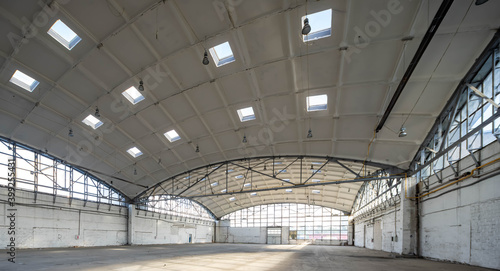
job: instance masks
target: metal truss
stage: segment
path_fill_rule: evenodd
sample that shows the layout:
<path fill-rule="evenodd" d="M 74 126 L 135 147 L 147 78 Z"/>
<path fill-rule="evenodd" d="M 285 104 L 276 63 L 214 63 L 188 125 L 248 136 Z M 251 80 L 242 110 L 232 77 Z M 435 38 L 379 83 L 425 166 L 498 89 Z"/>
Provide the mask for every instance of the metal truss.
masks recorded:
<path fill-rule="evenodd" d="M 84 206 L 89 202 L 96 202 L 99 209 L 101 203 L 108 204 L 110 209 L 112 205 L 117 205 L 124 206 L 129 200 L 125 195 L 93 175 L 86 171 L 79 169 L 45 153 L 8 139 L 0 137 L 0 156 L 10 157 L 16 161 L 16 185 L 17 189 L 33 191 L 34 202 L 36 202 L 40 193 L 52 195 L 52 200 L 54 204 L 58 196 L 63 197 L 68 199 L 68 204 L 72 205 L 73 199 L 79 199 L 84 201 Z M 8 166 L 0 163 L 0 183 L 2 180 L 2 167 Z"/>
<path fill-rule="evenodd" d="M 492 140 L 485 142 L 485 127 L 491 128 L 491 134 L 500 144 L 500 123 L 498 119 L 500 115 L 500 111 L 497 104 L 500 90 L 499 86 L 500 78 L 496 78 L 495 70 L 500 68 L 499 61 L 500 29 L 496 34 L 459 84 L 425 139 L 421 145 L 410 165 L 410 175 L 416 174 L 425 178 L 431 175 L 437 176 L 439 181 L 443 181 L 437 173 L 446 166 L 450 167 L 458 177 L 460 170 L 455 162 L 470 154 L 477 167 L 482 162 L 476 157 L 475 152 L 491 142 Z M 492 79 L 487 81 L 487 77 Z"/>
<path fill-rule="evenodd" d="M 393 206 L 400 202 L 401 198 L 401 185 L 406 176 L 385 176 L 385 178 L 376 180 L 369 182 L 364 182 L 357 195 L 352 208 L 352 213 L 355 218 L 361 218 L 385 209 L 391 206 Z"/>

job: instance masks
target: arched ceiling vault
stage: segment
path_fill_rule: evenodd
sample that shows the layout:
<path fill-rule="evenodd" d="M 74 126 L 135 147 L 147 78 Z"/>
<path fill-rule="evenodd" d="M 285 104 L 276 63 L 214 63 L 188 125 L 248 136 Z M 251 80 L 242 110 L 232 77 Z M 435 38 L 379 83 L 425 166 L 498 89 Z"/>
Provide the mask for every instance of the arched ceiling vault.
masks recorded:
<path fill-rule="evenodd" d="M 439 6 L 441 1 L 337 0 L 306 1 L 302 0 L 213 0 L 90 0 L 86 1 L 42 0 L 38 1 L 1 1 L 0 8 L 0 59 L 0 136 L 17 141 L 89 170 L 132 199 L 151 186 L 167 190 L 168 180 L 187 172 L 230 161 L 245 168 L 245 162 L 256 163 L 268 157 L 281 157 L 283 164 L 303 156 L 309 163 L 318 157 L 337 157 L 346 167 L 329 161 L 322 181 L 357 178 L 348 169 L 358 172 L 364 160 L 372 173 L 386 166 L 405 170 L 461 78 L 500 26 L 500 1 L 490 1 L 477 7 L 474 0 L 458 0 L 454 2 L 425 52 L 381 131 L 374 136 L 374 130 Z M 320 186 L 320 193 L 308 197 L 309 186 L 287 194 L 284 189 L 260 191 L 257 198 L 239 195 L 236 201 L 306 202 L 321 200 L 326 205 L 346 211 L 360 183 L 345 183 Z M 304 43 L 301 32 L 302 19 L 307 14 L 332 9 L 331 36 Z M 82 39 L 69 51 L 46 32 L 57 20 L 61 20 Z M 218 67 L 210 51 L 208 66 L 201 63 L 205 50 L 228 41 L 235 61 Z M 212 196 L 197 199 L 219 216 L 237 208 Z M 17 69 L 40 82 L 31 93 L 9 81 Z M 307 111 L 306 97 L 327 94 L 326 110 Z M 138 87 L 142 80 L 144 100 L 131 104 L 122 93 L 132 86 Z M 288 184 L 261 174 L 255 180 L 257 187 L 271 187 Z M 97 107 L 103 125 L 95 130 L 82 122 L 88 115 L 94 115 Z M 242 122 L 236 110 L 253 107 L 255 119 Z M 180 196 L 195 197 L 206 186 L 199 184 L 187 190 Z M 174 129 L 181 139 L 171 142 L 164 134 Z M 290 166 L 293 182 L 297 182 L 297 162 Z M 143 154 L 135 158 L 126 151 L 134 146 Z M 397 137 L 402 123 L 406 128 L 409 136 Z M 228 188 L 237 190 L 240 180 L 231 183 Z M 211 178 L 220 178 L 220 169 Z M 310 25 L 319 25 L 311 18 Z"/>

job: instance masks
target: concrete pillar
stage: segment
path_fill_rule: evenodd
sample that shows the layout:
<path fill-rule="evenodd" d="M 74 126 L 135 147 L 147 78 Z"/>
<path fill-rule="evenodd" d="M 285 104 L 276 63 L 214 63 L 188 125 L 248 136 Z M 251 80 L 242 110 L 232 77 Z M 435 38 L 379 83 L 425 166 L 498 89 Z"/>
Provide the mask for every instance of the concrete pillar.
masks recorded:
<path fill-rule="evenodd" d="M 135 229 L 134 229 L 136 218 L 136 212 L 135 207 L 137 207 L 133 204 L 129 204 L 128 209 L 128 217 L 127 236 L 127 244 L 129 245 L 133 245 L 135 241 Z"/>
<path fill-rule="evenodd" d="M 418 255 L 417 247 L 418 245 L 418 240 L 417 236 L 418 232 L 418 210 L 417 201 L 414 199 L 407 199 L 405 196 L 414 197 L 416 193 L 416 182 L 415 178 L 408 178 L 407 183 L 407 187 L 406 196 L 404 191 L 405 187 L 403 183 L 403 188 L 401 201 L 402 219 L 402 228 L 403 236 L 398 236 L 398 238 L 402 238 L 402 254 L 407 255 Z"/>

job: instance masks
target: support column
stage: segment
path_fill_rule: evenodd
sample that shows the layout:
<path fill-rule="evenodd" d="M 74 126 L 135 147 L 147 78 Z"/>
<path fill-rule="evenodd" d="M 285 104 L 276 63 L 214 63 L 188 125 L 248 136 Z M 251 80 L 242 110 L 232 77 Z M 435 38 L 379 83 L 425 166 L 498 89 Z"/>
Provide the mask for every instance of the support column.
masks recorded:
<path fill-rule="evenodd" d="M 133 245 L 135 240 L 135 230 L 134 226 L 136 221 L 136 212 L 135 208 L 136 208 L 135 204 L 129 204 L 128 209 L 128 216 L 127 235 L 127 244 L 129 245 Z"/>
<path fill-rule="evenodd" d="M 407 179 L 407 188 L 406 195 L 403 190 L 401 201 L 402 219 L 402 236 L 398 238 L 402 238 L 402 254 L 407 255 L 418 255 L 417 246 L 418 248 L 418 209 L 417 200 L 413 199 L 407 199 L 406 197 L 415 197 L 416 191 L 416 180 L 413 176 Z"/>

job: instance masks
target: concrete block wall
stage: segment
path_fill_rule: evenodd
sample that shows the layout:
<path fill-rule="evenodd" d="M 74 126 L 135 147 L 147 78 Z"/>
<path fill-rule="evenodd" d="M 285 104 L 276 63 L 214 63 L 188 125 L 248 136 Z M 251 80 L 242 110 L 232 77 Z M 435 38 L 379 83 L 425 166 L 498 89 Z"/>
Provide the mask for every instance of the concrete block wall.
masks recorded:
<path fill-rule="evenodd" d="M 360 247 L 365 247 L 371 249 L 377 249 L 389 252 L 399 253 L 399 254 L 403 253 L 403 232 L 402 219 L 403 213 L 401 210 L 401 206 L 399 203 L 395 208 L 393 207 L 368 217 L 363 218 L 358 221 L 354 221 L 354 245 Z M 380 226 L 380 230 L 375 228 Z"/>
<path fill-rule="evenodd" d="M 214 222 L 195 219 L 155 213 L 146 211 L 134 210 L 136 214 L 133 227 L 134 234 L 131 244 L 137 245 L 160 244 L 202 243 L 211 243 L 213 240 Z M 191 234 L 191 240 L 189 239 Z"/>
<path fill-rule="evenodd" d="M 127 208 L 102 204 L 98 208 L 96 203 L 88 203 L 84 206 L 83 201 L 73 199 L 70 206 L 68 198 L 56 197 L 55 204 L 53 201 L 54 197 L 46 194 L 38 194 L 34 204 L 34 193 L 18 190 L 15 197 L 16 203 L 15 235 L 8 235 L 10 220 L 6 217 L 10 214 L 8 204 L 2 201 L 0 205 L 0 247 L 5 248 L 9 243 L 10 237 L 15 237 L 15 248 L 71 247 L 76 246 L 99 246 L 122 245 L 127 244 Z M 7 199 L 7 192 L 6 188 L 0 188 L 0 199 Z"/>
<path fill-rule="evenodd" d="M 419 204 L 420 226 L 420 250 L 421 256 L 436 259 L 463 263 L 491 268 L 500 269 L 500 180 L 500 175 L 493 176 L 494 172 L 488 177 L 470 178 L 422 198 Z M 500 157 L 500 145 L 496 142 L 475 155 L 481 157 L 484 163 Z M 470 156 L 459 162 L 460 174 L 471 171 L 475 166 Z M 479 174 L 486 174 L 492 171 L 500 169 L 500 162 L 482 169 Z M 441 171 L 445 184 L 450 178 L 454 178 L 453 171 L 449 168 Z M 441 185 L 435 176 L 429 179 L 429 191 Z M 420 183 L 419 188 L 425 191 L 425 185 Z"/>

